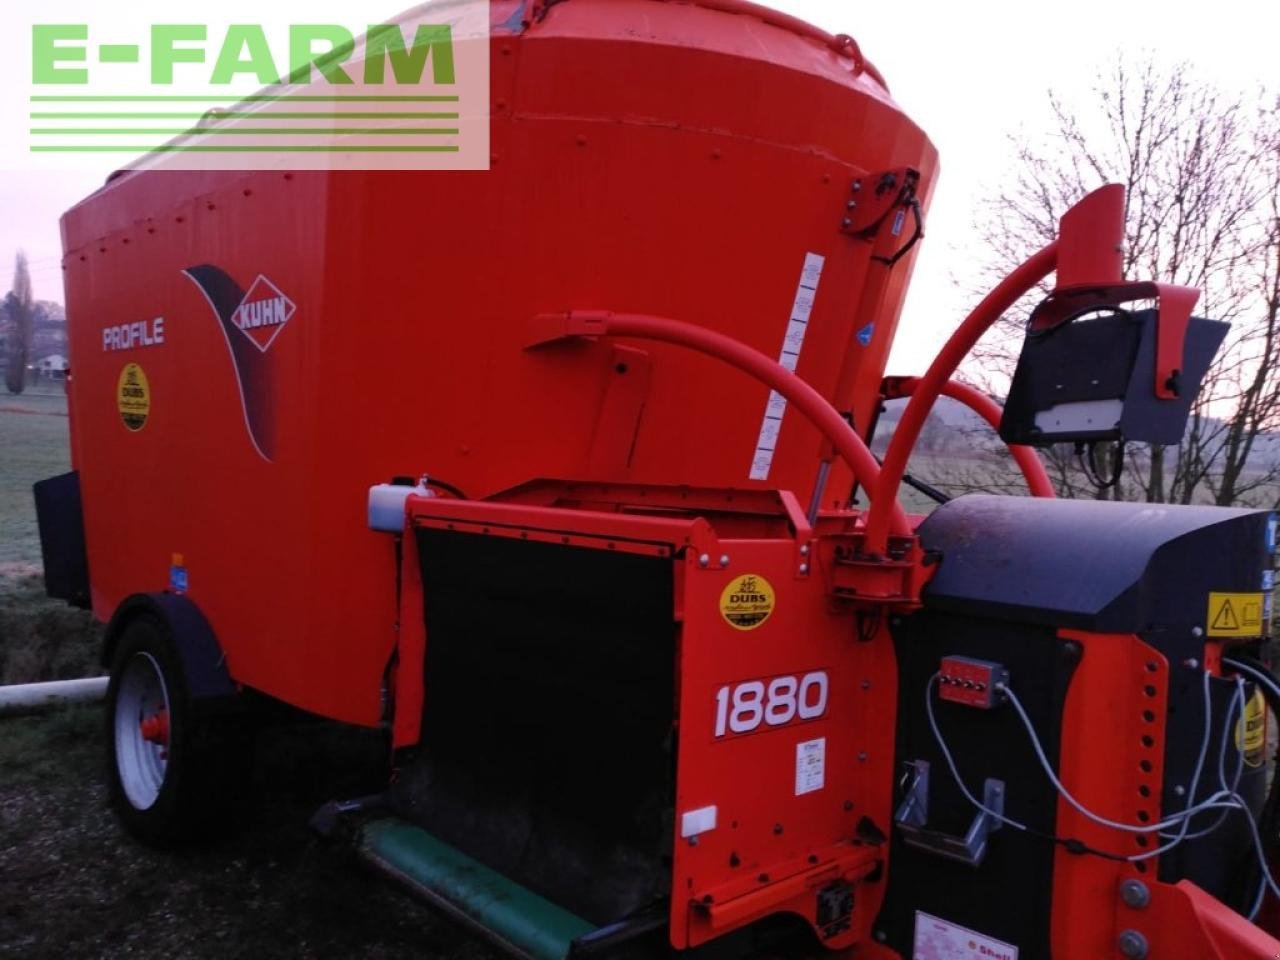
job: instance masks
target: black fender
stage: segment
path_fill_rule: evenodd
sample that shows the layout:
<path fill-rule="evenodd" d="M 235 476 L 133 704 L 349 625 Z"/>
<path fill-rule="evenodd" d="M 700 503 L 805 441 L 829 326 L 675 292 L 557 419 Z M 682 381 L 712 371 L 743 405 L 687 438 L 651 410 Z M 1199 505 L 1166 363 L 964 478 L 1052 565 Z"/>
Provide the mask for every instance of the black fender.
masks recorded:
<path fill-rule="evenodd" d="M 118 606 L 107 626 L 103 644 L 102 661 L 105 666 L 111 666 L 119 639 L 130 622 L 140 616 L 149 616 L 161 623 L 167 631 L 181 662 L 189 697 L 198 700 L 231 697 L 238 691 L 227 669 L 225 656 L 209 623 L 197 606 L 185 596 L 164 592 L 132 594 Z"/>

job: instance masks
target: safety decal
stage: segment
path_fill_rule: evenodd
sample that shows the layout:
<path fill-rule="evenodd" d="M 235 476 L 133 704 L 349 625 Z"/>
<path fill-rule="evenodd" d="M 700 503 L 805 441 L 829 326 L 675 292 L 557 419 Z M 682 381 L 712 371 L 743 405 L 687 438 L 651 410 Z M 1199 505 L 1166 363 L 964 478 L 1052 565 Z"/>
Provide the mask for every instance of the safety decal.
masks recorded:
<path fill-rule="evenodd" d="M 720 610 L 726 622 L 738 630 L 752 630 L 762 625 L 772 613 L 775 605 L 775 592 L 769 581 L 762 576 L 748 573 L 734 578 L 723 590 L 720 599 Z"/>
<path fill-rule="evenodd" d="M 797 367 L 826 258 L 816 253 L 808 253 L 805 259 L 778 360 L 779 364 L 794 374 Z M 771 391 L 767 402 L 749 472 L 749 480 L 768 480 L 787 407 L 787 400 L 775 391 Z"/>
<path fill-rule="evenodd" d="M 1260 592 L 1240 593 L 1210 592 L 1207 615 L 1207 634 L 1212 637 L 1253 637 L 1263 635 L 1264 594 Z"/>
<path fill-rule="evenodd" d="M 123 368 L 117 381 L 117 403 L 120 416 L 127 429 L 134 432 L 141 430 L 146 424 L 151 406 L 151 397 L 149 383 L 145 373 L 138 363 L 128 363 Z"/>
<path fill-rule="evenodd" d="M 798 743 L 796 749 L 795 780 L 795 795 L 798 796 L 822 789 L 825 784 L 825 737 Z"/>
<path fill-rule="evenodd" d="M 917 910 L 912 960 L 1018 960 L 1019 952 L 1017 947 Z"/>
<path fill-rule="evenodd" d="M 869 346 L 873 338 L 876 323 L 872 322 L 867 324 L 859 330 L 856 336 L 858 342 L 861 346 L 865 347 Z"/>
<path fill-rule="evenodd" d="M 1264 758 L 1267 724 L 1267 714 L 1266 703 L 1261 690 L 1255 689 L 1253 695 L 1246 701 L 1242 715 L 1237 724 L 1236 737 L 1236 746 L 1248 766 L 1256 768 L 1262 765 Z"/>

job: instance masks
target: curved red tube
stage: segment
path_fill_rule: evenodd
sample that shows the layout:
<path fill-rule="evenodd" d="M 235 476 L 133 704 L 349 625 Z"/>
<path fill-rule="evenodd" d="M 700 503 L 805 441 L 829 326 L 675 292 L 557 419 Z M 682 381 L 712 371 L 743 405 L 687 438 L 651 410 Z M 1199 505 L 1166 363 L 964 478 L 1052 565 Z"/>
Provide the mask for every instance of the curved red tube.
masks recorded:
<path fill-rule="evenodd" d="M 990 291 L 951 336 L 921 379 L 905 410 L 888 448 L 870 502 L 866 527 L 865 552 L 883 555 L 891 527 L 890 521 L 897 507 L 897 494 L 909 457 L 931 408 L 962 361 L 984 333 L 1022 296 L 1056 268 L 1058 242 L 1054 241 L 1033 255 Z"/>
<path fill-rule="evenodd" d="M 709 355 L 741 370 L 782 395 L 817 427 L 851 468 L 858 484 L 869 491 L 877 489 L 880 467 L 862 439 L 826 399 L 805 381 L 764 354 L 725 335 L 688 323 L 655 316 L 582 311 L 574 311 L 568 315 L 544 319 L 557 321 L 560 327 L 553 336 L 540 338 L 539 343 L 565 336 L 624 336 L 672 343 Z M 907 535 L 911 529 L 905 514 L 895 500 L 885 511 L 884 523 L 894 534 Z"/>
<path fill-rule="evenodd" d="M 1008 448 L 1023 475 L 1032 496 L 1051 498 L 1057 496 L 1052 482 L 1034 448 L 1024 445 L 1010 444 Z M 963 404 L 983 418 L 992 428 L 998 431 L 1002 415 L 1002 408 L 985 394 L 970 385 L 950 379 L 942 388 L 941 395 L 949 397 Z M 888 399 L 911 397 L 919 387 L 921 379 L 917 377 L 891 378 L 891 389 L 885 394 Z"/>

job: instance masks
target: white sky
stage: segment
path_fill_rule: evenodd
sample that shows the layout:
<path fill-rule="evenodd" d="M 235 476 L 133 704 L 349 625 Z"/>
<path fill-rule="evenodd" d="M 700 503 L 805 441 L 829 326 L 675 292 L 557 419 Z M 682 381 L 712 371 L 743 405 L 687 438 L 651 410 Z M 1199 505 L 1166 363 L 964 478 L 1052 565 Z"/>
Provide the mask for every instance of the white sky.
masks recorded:
<path fill-rule="evenodd" d="M 936 349 L 940 338 L 956 324 L 970 305 L 953 283 L 979 261 L 981 238 L 970 233 L 973 214 L 1010 168 L 1009 134 L 1044 123 L 1050 86 L 1071 102 L 1083 103 L 1094 75 L 1116 57 L 1140 58 L 1152 50 L 1164 61 L 1189 60 L 1204 79 L 1245 91 L 1280 80 L 1276 51 L 1280 22 L 1280 3 L 1245 0 L 1216 0 L 1211 4 L 1145 0 L 1077 0 L 1056 4 L 994 0 L 965 2 L 853 3 L 848 0 L 765 0 L 765 4 L 807 19 L 833 32 L 850 33 L 885 76 L 896 99 L 938 146 L 943 165 L 911 291 L 890 366 L 890 373 L 920 373 Z M 37 298 L 61 300 L 59 214 L 101 183 L 110 166 L 106 162 L 98 174 L 0 172 L 0 291 L 6 289 L 11 255 L 20 245 L 29 253 Z M 0 36 L 26 37 L 26 20 L 9 2 L 0 7 Z M 58 21 L 59 2 L 52 0 L 42 7 L 42 19 Z M 9 87 L 0 97 L 26 99 L 27 90 Z M 197 4 L 189 3 L 193 20 L 199 20 Z"/>

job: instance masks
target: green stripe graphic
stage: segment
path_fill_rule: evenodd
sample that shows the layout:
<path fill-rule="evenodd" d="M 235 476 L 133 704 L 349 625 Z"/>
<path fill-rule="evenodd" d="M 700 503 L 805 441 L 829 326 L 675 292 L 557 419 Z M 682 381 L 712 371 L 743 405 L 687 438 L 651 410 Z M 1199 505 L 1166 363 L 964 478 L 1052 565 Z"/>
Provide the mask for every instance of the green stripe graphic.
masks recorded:
<path fill-rule="evenodd" d="M 409 102 L 416 103 L 439 102 L 459 102 L 459 97 L 455 95 L 426 96 L 418 95 L 362 95 L 330 96 L 302 95 L 257 95 L 237 97 L 232 94 L 216 94 L 204 96 L 179 95 L 143 95 L 121 96 L 91 95 L 76 96 L 62 95 L 32 95 L 31 102 L 200 102 L 207 101 L 236 102 L 278 102 L 282 101 L 331 103 L 346 102 Z"/>
<path fill-rule="evenodd" d="M 35 145 L 31 147 L 31 152 L 126 152 L 141 155 L 148 153 L 223 153 L 246 152 L 273 153 L 414 153 L 459 152 L 460 147 L 451 145 L 355 145 L 349 146 L 315 145 L 277 146 L 271 145 L 173 145 L 169 144 L 153 147 L 118 145 Z"/>
<path fill-rule="evenodd" d="M 271 119 L 426 119 L 457 120 L 460 114 L 445 112 L 412 112 L 390 111 L 360 112 L 296 112 L 268 110 L 252 112 L 189 112 L 34 112 L 30 114 L 30 119 L 101 119 L 105 120 L 138 119 L 199 119 L 207 117 L 212 120 L 233 119 L 266 120 Z"/>
<path fill-rule="evenodd" d="M 170 129 L 146 128 L 34 128 L 29 131 L 34 135 L 124 135 L 132 136 L 151 135 L 227 135 L 250 136 L 274 135 L 295 136 L 315 136 L 365 134 L 374 135 L 457 135 L 460 131 L 455 128 L 371 128 L 367 127 L 339 128 L 316 127 L 312 128 L 260 128 L 239 129 L 205 128 L 174 128 Z"/>

